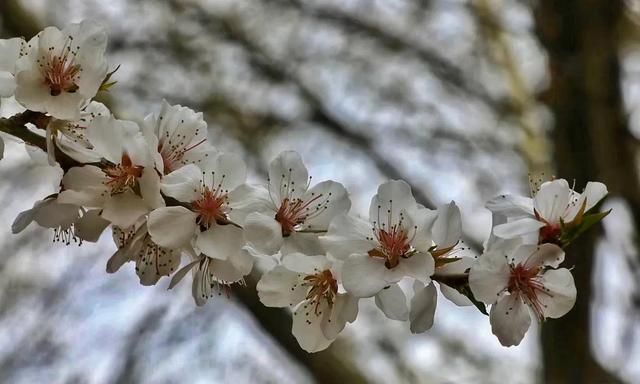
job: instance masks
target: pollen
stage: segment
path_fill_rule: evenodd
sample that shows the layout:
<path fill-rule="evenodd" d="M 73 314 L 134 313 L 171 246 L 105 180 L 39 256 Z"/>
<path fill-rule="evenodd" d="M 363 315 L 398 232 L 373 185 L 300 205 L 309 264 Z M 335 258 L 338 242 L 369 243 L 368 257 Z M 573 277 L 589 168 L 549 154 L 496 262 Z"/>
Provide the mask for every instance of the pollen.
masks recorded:
<path fill-rule="evenodd" d="M 205 183 L 204 179 L 206 175 L 203 173 L 202 182 L 198 199 L 191 203 L 191 207 L 192 211 L 198 214 L 197 223 L 202 227 L 206 229 L 210 228 L 215 223 L 224 223 L 228 220 L 227 211 L 231 209 L 228 206 L 228 190 L 223 188 L 224 181 L 227 176 L 223 174 L 216 182 L 216 175 L 213 171 L 211 174 L 211 183 Z"/>
<path fill-rule="evenodd" d="M 71 93 L 75 93 L 79 88 L 78 83 L 82 68 L 75 60 L 79 50 L 80 46 L 72 47 L 73 38 L 69 37 L 62 48 L 60 52 L 54 52 L 55 47 L 49 47 L 48 52 L 37 60 L 45 85 L 49 88 L 51 96 L 58 96 L 64 92 Z"/>
<path fill-rule="evenodd" d="M 124 192 L 129 189 L 133 189 L 137 185 L 137 180 L 142 174 L 144 167 L 140 166 L 134 165 L 128 155 L 123 154 L 122 159 L 120 164 L 110 165 L 104 168 L 103 171 L 107 176 L 107 180 L 105 183 L 110 189 L 112 195 Z"/>
<path fill-rule="evenodd" d="M 320 308 L 320 304 L 324 299 L 328 303 L 329 307 L 333 306 L 338 289 L 338 285 L 336 280 L 330 270 L 319 271 L 315 274 L 304 276 L 302 285 L 308 287 L 308 291 L 306 297 L 310 304 L 314 306 L 314 312 L 316 316 L 321 315 Z"/>

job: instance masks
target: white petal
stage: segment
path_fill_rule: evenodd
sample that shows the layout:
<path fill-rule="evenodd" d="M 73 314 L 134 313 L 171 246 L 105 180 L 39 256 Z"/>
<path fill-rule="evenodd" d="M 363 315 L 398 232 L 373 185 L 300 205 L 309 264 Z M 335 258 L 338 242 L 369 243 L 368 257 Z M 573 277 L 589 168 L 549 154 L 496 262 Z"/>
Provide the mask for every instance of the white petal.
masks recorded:
<path fill-rule="evenodd" d="M 303 195 L 302 200 L 308 205 L 306 213 L 310 216 L 305 221 L 304 230 L 312 230 L 321 231 L 326 230 L 333 218 L 337 215 L 347 213 L 351 206 L 351 202 L 347 191 L 342 184 L 329 180 L 320 183 L 311 188 Z"/>
<path fill-rule="evenodd" d="M 78 219 L 80 215 L 78 206 L 69 204 L 59 204 L 56 199 L 50 199 L 35 208 L 36 213 L 33 219 L 41 226 L 47 228 L 56 228 L 58 227 L 67 228 Z"/>
<path fill-rule="evenodd" d="M 270 271 L 265 273 L 257 284 L 257 290 L 260 300 L 265 306 L 272 307 L 281 307 L 294 306 L 301 302 L 305 298 L 307 289 L 300 284 L 298 273 L 289 270 L 283 266 L 277 266 Z"/>
<path fill-rule="evenodd" d="M 506 294 L 497 303 L 492 306 L 490 313 L 490 322 L 493 334 L 497 336 L 500 342 L 504 346 L 514 346 L 520 343 L 530 326 L 531 322 L 531 317 L 527 308 L 517 296 Z"/>
<path fill-rule="evenodd" d="M 170 248 L 181 248 L 190 244 L 195 235 L 197 228 L 196 219 L 198 215 L 183 207 L 167 207 L 157 209 L 149 213 L 147 224 L 149 233 L 155 243 L 163 247 Z"/>
<path fill-rule="evenodd" d="M 16 78 L 15 99 L 26 108 L 32 110 L 42 112 L 46 112 L 46 103 L 49 96 L 50 90 L 45 84 L 42 75 L 37 70 L 29 70 L 17 73 Z"/>
<path fill-rule="evenodd" d="M 425 332 L 433 326 L 436 307 L 437 305 L 437 292 L 433 282 L 425 286 L 419 283 L 414 286 L 415 293 L 411 301 L 411 307 L 409 316 L 410 322 L 410 329 L 413 334 Z"/>
<path fill-rule="evenodd" d="M 418 250 L 422 252 L 428 252 L 433 245 L 433 241 L 432 230 L 438 216 L 438 212 L 437 211 L 424 208 L 420 208 L 409 212 L 408 213 L 409 219 L 415 226 L 415 235 L 412 241 L 412 245 Z"/>
<path fill-rule="evenodd" d="M 356 319 L 358 311 L 358 299 L 348 294 L 338 294 L 335 299 L 333 305 L 330 309 L 330 313 L 324 316 L 321 325 L 322 332 L 327 339 L 331 340 L 335 339 L 344 328 L 347 322 L 352 322 Z"/>
<path fill-rule="evenodd" d="M 391 284 L 383 289 L 375 295 L 375 303 L 383 312 L 388 318 L 395 320 L 406 321 L 409 317 L 409 311 L 405 295 L 401 288 L 396 284 Z"/>
<path fill-rule="evenodd" d="M 440 290 L 443 295 L 450 301 L 455 304 L 459 306 L 469 306 L 473 305 L 470 299 L 456 290 L 444 284 L 440 284 Z"/>
<path fill-rule="evenodd" d="M 16 62 L 19 58 L 21 49 L 25 42 L 24 38 L 12 38 L 10 39 L 0 39 L 0 72 L 5 71 L 11 73 L 15 73 Z"/>
<path fill-rule="evenodd" d="M 121 128 L 120 121 L 111 116 L 98 116 L 92 120 L 87 128 L 86 133 L 87 139 L 94 145 L 94 150 L 104 158 L 115 164 L 119 164 L 122 159 L 126 131 Z"/>
<path fill-rule="evenodd" d="M 498 225 L 493 228 L 493 233 L 497 236 L 503 238 L 514 238 L 532 233 L 537 234 L 539 229 L 545 225 L 544 223 L 533 218 L 522 218 L 513 221 Z"/>
<path fill-rule="evenodd" d="M 292 232 L 289 236 L 283 238 L 283 243 L 280 249 L 281 256 L 287 255 L 293 253 L 302 253 L 306 255 L 317 255 L 326 253 L 319 240 L 317 234 L 311 233 Z"/>
<path fill-rule="evenodd" d="M 539 245 L 522 245 L 517 248 L 509 258 L 514 264 L 522 264 L 529 269 L 542 266 L 558 267 L 560 263 L 564 260 L 564 251 L 558 246 L 554 244 L 543 244 Z"/>
<path fill-rule="evenodd" d="M 150 209 L 156 209 L 154 208 L 164 207 L 165 203 L 160 191 L 160 178 L 155 168 L 145 167 L 142 172 L 141 176 L 138 180 L 140 189 L 140 193 L 145 202 Z"/>
<path fill-rule="evenodd" d="M 101 207 L 104 203 L 105 199 L 108 194 L 107 189 L 104 184 L 105 179 L 105 174 L 96 166 L 88 166 L 75 167 L 66 172 L 62 180 L 62 184 L 65 190 L 61 192 L 58 198 L 58 202 L 81 205 L 87 207 Z"/>
<path fill-rule="evenodd" d="M 100 210 L 95 209 L 85 212 L 81 218 L 75 222 L 75 232 L 78 237 L 85 241 L 93 242 L 97 242 L 100 236 L 109 225 L 111 223 L 100 216 Z"/>
<path fill-rule="evenodd" d="M 168 289 L 171 289 L 177 285 L 184 277 L 191 270 L 200 262 L 200 260 L 196 260 L 191 262 L 176 272 L 172 278 L 170 283 Z"/>
<path fill-rule="evenodd" d="M 513 195 L 500 195 L 491 200 L 486 203 L 485 207 L 492 212 L 511 219 L 526 217 L 531 217 L 533 214 L 533 200 L 529 198 Z"/>
<path fill-rule="evenodd" d="M 456 204 L 452 201 L 451 203 L 438 207 L 438 216 L 433 227 L 433 240 L 440 249 L 452 247 L 457 244 L 461 237 L 462 233 L 462 227 L 460 211 Z"/>
<path fill-rule="evenodd" d="M 212 162 L 210 166 L 205 165 L 201 166 L 205 177 L 205 185 L 218 187 L 224 190 L 230 191 L 234 189 L 245 182 L 246 178 L 246 166 L 241 156 L 233 153 L 219 153 Z"/>
<path fill-rule="evenodd" d="M 369 220 L 373 223 L 377 223 L 381 226 L 391 226 L 398 223 L 400 218 L 400 214 L 403 210 L 408 211 L 412 211 L 418 208 L 417 204 L 411 192 L 410 186 L 405 182 L 401 180 L 393 180 L 382 184 L 378 188 L 377 194 L 373 196 L 370 206 L 369 215 Z"/>
<path fill-rule="evenodd" d="M 292 253 L 284 256 L 281 264 L 291 271 L 308 275 L 330 269 L 330 261 L 323 255 L 311 256 L 300 253 Z"/>
<path fill-rule="evenodd" d="M 291 151 L 284 151 L 277 156 L 269 165 L 269 192 L 274 202 L 279 206 L 284 198 L 294 199 L 302 196 L 306 191 L 309 180 L 308 171 L 304 165 L 301 157 L 297 152 Z"/>
<path fill-rule="evenodd" d="M 383 261 L 378 259 L 373 258 L 367 255 L 352 255 L 345 261 L 342 271 L 342 276 L 344 288 L 351 294 L 356 297 L 372 297 L 389 284 L 385 279 L 386 268 Z"/>
<path fill-rule="evenodd" d="M 260 252 L 266 255 L 272 255 L 278 252 L 283 243 L 282 230 L 280 225 L 273 217 L 258 213 L 253 213 L 247 216 L 244 227 L 244 232 L 248 245 Z"/>
<path fill-rule="evenodd" d="M 550 318 L 558 318 L 563 316 L 571 310 L 575 304 L 577 292 L 572 274 L 568 269 L 562 268 L 555 270 L 548 270 L 542 276 L 542 284 L 548 290 L 546 294 L 544 293 L 539 294 L 538 297 L 542 307 L 544 316 Z"/>
<path fill-rule="evenodd" d="M 161 189 L 163 193 L 182 202 L 191 202 L 197 200 L 200 195 L 202 172 L 199 167 L 193 164 L 189 164 L 174 171 L 162 178 L 161 185 Z"/>
<path fill-rule="evenodd" d="M 365 254 L 376 246 L 376 243 L 371 240 L 367 240 L 367 237 L 373 238 L 373 232 L 369 223 L 361 219 L 344 214 L 334 218 L 329 227 L 326 235 L 320 237 L 320 240 L 326 251 L 334 257 L 345 260 L 352 254 Z"/>
<path fill-rule="evenodd" d="M 406 276 L 415 278 L 423 282 L 430 282 L 430 276 L 433 275 L 435 268 L 435 263 L 433 257 L 427 253 L 418 253 L 406 259 L 401 259 L 400 263 L 396 267 L 385 271 L 385 277 L 388 282 L 396 282 Z"/>
<path fill-rule="evenodd" d="M 480 256 L 476 264 L 471 267 L 469 274 L 469 283 L 473 294 L 476 299 L 487 304 L 494 304 L 499 297 L 499 293 L 505 289 L 508 285 L 510 276 L 510 272 L 506 257 L 501 253 L 496 251 L 484 254 Z"/>
<path fill-rule="evenodd" d="M 11 97 L 14 93 L 16 88 L 16 81 L 14 75 L 8 72 L 4 72 L 0 70 L 0 97 L 3 98 Z"/>
<path fill-rule="evenodd" d="M 5 146 L 4 141 L 0 135 L 0 160 L 2 160 L 4 156 L 4 150 Z"/>
<path fill-rule="evenodd" d="M 253 212 L 263 212 L 272 211 L 268 208 L 272 205 L 269 198 L 267 189 L 261 186 L 253 186 L 246 184 L 242 184 L 230 192 L 227 196 L 229 201 L 228 206 L 230 208 L 229 217 L 232 221 L 240 225 L 244 225 L 247 216 Z"/>
<path fill-rule="evenodd" d="M 539 215 L 548 222 L 553 223 L 558 223 L 560 218 L 562 217 L 568 206 L 571 194 L 571 190 L 566 180 L 560 179 L 550 181 L 542 184 L 534 199 L 534 206 Z"/>
<path fill-rule="evenodd" d="M 330 310 L 325 300 L 323 300 L 318 308 L 318 315 L 315 311 L 315 305 L 310 305 L 305 309 L 306 302 L 301 303 L 296 309 L 293 314 L 293 321 L 292 332 L 302 349 L 308 352 L 316 352 L 325 349 L 331 344 L 331 340 L 329 340 L 325 337 L 321 327 L 321 322 L 325 312 Z"/>
<path fill-rule="evenodd" d="M 149 209 L 143 199 L 131 192 L 125 192 L 110 197 L 105 203 L 102 213 L 102 217 L 117 226 L 123 227 L 124 228 L 132 226 L 138 219 L 149 211 Z"/>
<path fill-rule="evenodd" d="M 209 257 L 222 260 L 226 260 L 238 254 L 244 244 L 244 240 L 242 230 L 232 225 L 215 225 L 207 230 L 197 235 L 195 246 L 203 253 Z"/>

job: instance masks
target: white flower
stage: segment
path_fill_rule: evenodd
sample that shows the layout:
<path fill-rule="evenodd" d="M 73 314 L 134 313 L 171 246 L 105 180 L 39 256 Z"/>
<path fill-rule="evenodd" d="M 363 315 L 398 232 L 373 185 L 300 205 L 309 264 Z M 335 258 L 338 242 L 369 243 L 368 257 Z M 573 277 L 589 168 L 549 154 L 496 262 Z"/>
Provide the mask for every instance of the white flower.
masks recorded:
<path fill-rule="evenodd" d="M 213 154 L 213 149 L 207 142 L 207 125 L 203 118 L 202 113 L 197 113 L 190 109 L 179 105 L 171 106 L 164 99 L 158 116 L 152 114 L 146 117 L 143 126 L 143 133 L 152 151 L 156 153 L 155 158 L 156 167 L 162 175 L 166 175 L 188 164 L 200 164 Z"/>
<path fill-rule="evenodd" d="M 442 282 L 449 277 L 463 276 L 475 262 L 475 258 L 468 255 L 468 249 L 460 246 L 460 241 L 462 234 L 461 217 L 459 209 L 453 201 L 451 203 L 438 207 L 437 217 L 432 229 L 433 245 L 429 251 L 435 262 L 435 272 L 442 280 L 439 284 L 440 290 L 445 297 L 457 305 L 462 306 L 469 306 L 474 304 L 468 298 L 453 288 Z M 409 317 L 410 323 L 410 328 L 413 333 L 419 333 L 430 329 L 433 323 L 437 302 L 437 291 L 433 281 L 428 286 L 417 281 L 414 284 L 414 296 L 411 301 Z"/>
<path fill-rule="evenodd" d="M 28 42 L 24 55 L 17 61 L 15 98 L 29 110 L 47 113 L 56 118 L 71 121 L 79 121 L 81 108 L 96 95 L 107 72 L 107 64 L 104 57 L 107 41 L 106 31 L 102 26 L 94 21 L 84 21 L 79 24 L 72 24 L 61 31 L 54 27 L 47 27 Z"/>
<path fill-rule="evenodd" d="M 403 181 L 389 181 L 379 186 L 377 195 L 373 197 L 370 207 L 369 222 L 345 215 L 340 215 L 333 220 L 326 236 L 319 237 L 330 255 L 345 261 L 342 272 L 343 285 L 347 291 L 357 297 L 369 297 L 377 295 L 376 302 L 388 317 L 405 321 L 408 317 L 405 295 L 395 283 L 406 277 L 412 277 L 428 284 L 434 271 L 434 260 L 428 251 L 432 248 L 431 228 L 436 218 L 436 212 L 419 207 L 412 195 L 409 185 Z"/>
<path fill-rule="evenodd" d="M 193 239 L 198 251 L 215 258 L 218 251 L 220 238 L 215 232 L 226 226 L 242 225 L 246 214 L 243 206 L 254 189 L 244 184 L 246 176 L 246 166 L 238 155 L 222 153 L 204 164 L 202 169 L 193 164 L 187 165 L 163 177 L 161 188 L 165 195 L 176 199 L 179 205 L 159 208 L 149 214 L 149 231 L 155 242 L 165 247 L 174 248 L 190 247 Z M 242 231 L 228 231 L 226 235 L 243 237 Z M 235 242 L 235 238 L 228 241 Z"/>
<path fill-rule="evenodd" d="M 0 97 L 9 97 L 13 95 L 16 87 L 15 77 L 17 60 L 23 55 L 26 44 L 25 40 L 21 38 L 14 38 L 10 39 L 0 39 Z"/>
<path fill-rule="evenodd" d="M 154 167 L 154 162 L 136 123 L 116 119 L 112 117 L 98 116 L 87 127 L 86 137 L 93 146 L 95 152 L 103 159 L 99 166 L 91 165 L 71 168 L 63 177 L 62 184 L 64 188 L 59 197 L 60 202 L 74 204 L 92 208 L 102 208 L 101 216 L 119 227 L 128 228 L 137 222 L 140 217 L 153 209 L 165 205 L 160 192 L 159 176 Z"/>
<path fill-rule="evenodd" d="M 492 331 L 504 346 L 518 345 L 531 324 L 531 314 L 541 321 L 547 318 L 559 318 L 566 314 L 574 305 L 576 298 L 576 290 L 573 278 L 569 270 L 565 268 L 556 269 L 564 259 L 564 251 L 555 244 L 543 244 L 539 245 L 521 245 L 513 250 L 495 249 L 482 255 L 470 270 L 469 279 L 470 286 L 475 298 L 487 304 L 493 304 L 490 313 L 490 320 Z"/>
<path fill-rule="evenodd" d="M 153 242 L 153 241 L 147 230 L 147 224 L 143 218 L 131 227 L 123 229 L 113 225 L 113 237 L 118 249 L 109 260 L 106 269 L 108 273 L 114 273 L 126 262 L 133 261 L 136 265 L 135 269 L 142 285 L 147 286 L 156 284 L 162 276 L 169 276 L 179 267 L 181 258 L 181 251 L 176 249 L 164 248 Z"/>
<path fill-rule="evenodd" d="M 588 211 L 607 195 L 607 189 L 604 184 L 597 182 L 588 182 L 582 194 L 575 192 L 564 179 L 557 179 L 542 184 L 533 199 L 508 195 L 500 195 L 487 203 L 487 208 L 493 212 L 495 221 L 492 233 L 497 237 L 509 239 L 522 237 L 525 243 L 556 243 L 560 240 L 561 230 L 561 223 L 570 223 L 580 214 Z"/>
<path fill-rule="evenodd" d="M 58 241 L 69 245 L 72 241 L 81 244 L 82 241 L 96 242 L 104 230 L 109 224 L 109 222 L 101 218 L 98 210 L 93 210 L 87 211 L 76 205 L 59 203 L 55 194 L 36 202 L 32 208 L 22 212 L 17 216 L 12 225 L 12 231 L 14 234 L 22 231 L 30 224 L 35 221 L 39 225 L 46 228 L 50 228 L 54 230 L 54 242 Z"/>
<path fill-rule="evenodd" d="M 197 255 L 190 251 L 193 261 L 178 271 L 173 277 L 169 287 L 171 289 L 183 279 L 187 272 L 193 270 L 192 295 L 197 306 L 203 306 L 207 300 L 216 294 L 220 295 L 224 292 L 228 293 L 231 285 L 236 284 L 244 284 L 244 277 L 250 273 L 253 266 L 253 258 L 246 250 L 242 249 L 244 242 L 242 235 L 242 230 L 232 225 L 223 225 L 216 229 L 210 239 L 217 245 L 215 253 L 210 257 L 203 254 Z"/>
<path fill-rule="evenodd" d="M 245 227 L 245 233 L 249 246 L 259 253 L 266 255 L 276 254 L 283 246 L 284 242 L 295 244 L 300 234 L 322 232 L 326 231 L 332 218 L 339 214 L 348 212 L 351 204 L 346 190 L 342 184 L 332 181 L 323 181 L 309 189 L 311 178 L 298 153 L 291 151 L 284 151 L 270 163 L 269 172 L 268 199 L 262 199 L 262 211 L 253 213 L 246 218 Z"/>
<path fill-rule="evenodd" d="M 50 165 L 55 164 L 55 147 L 59 148 L 65 154 L 82 163 L 100 162 L 101 156 L 93 150 L 93 146 L 87 137 L 86 132 L 89 125 L 96 117 L 103 116 L 110 117 L 110 112 L 107 107 L 98 102 L 93 101 L 82 109 L 79 121 L 71 121 L 55 119 L 51 119 L 46 129 L 46 133 L 47 151 Z"/>
<path fill-rule="evenodd" d="M 302 348 L 308 352 L 316 352 L 327 348 L 343 329 L 347 322 L 354 322 L 358 311 L 357 298 L 347 293 L 339 293 L 338 288 L 337 273 L 333 264 L 324 256 L 309 256 L 298 253 L 284 255 L 282 263 L 263 275 L 257 286 L 258 294 L 262 303 L 270 307 L 290 307 L 293 311 L 293 321 L 292 332 Z"/>

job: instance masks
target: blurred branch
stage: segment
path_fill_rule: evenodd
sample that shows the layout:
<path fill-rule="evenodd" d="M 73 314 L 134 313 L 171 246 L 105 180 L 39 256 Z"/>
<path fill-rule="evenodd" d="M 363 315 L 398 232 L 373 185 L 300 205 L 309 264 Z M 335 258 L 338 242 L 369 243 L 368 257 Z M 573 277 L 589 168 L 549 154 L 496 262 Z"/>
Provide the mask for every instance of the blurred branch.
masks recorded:
<path fill-rule="evenodd" d="M 382 24 L 369 20 L 365 17 L 357 17 L 348 13 L 326 7 L 312 6 L 305 4 L 299 0 L 264 0 L 268 3 L 275 3 L 294 8 L 321 21 L 329 22 L 343 29 L 358 33 L 373 39 L 391 51 L 406 51 L 415 55 L 430 68 L 437 78 L 445 84 L 469 96 L 473 96 L 498 111 L 503 110 L 505 106 L 501 105 L 496 101 L 484 90 L 482 85 L 466 77 L 462 69 L 437 52 L 424 46 L 408 37 L 383 26 Z"/>
<path fill-rule="evenodd" d="M 513 111 L 524 134 L 518 145 L 518 149 L 528 165 L 529 171 L 538 174 L 545 173 L 549 175 L 551 150 L 545 134 L 536 118 L 536 101 L 528 90 L 511 48 L 511 43 L 508 34 L 503 31 L 501 23 L 489 0 L 475 0 L 470 2 L 469 6 L 476 19 L 481 33 L 486 38 L 490 58 L 505 72 Z"/>

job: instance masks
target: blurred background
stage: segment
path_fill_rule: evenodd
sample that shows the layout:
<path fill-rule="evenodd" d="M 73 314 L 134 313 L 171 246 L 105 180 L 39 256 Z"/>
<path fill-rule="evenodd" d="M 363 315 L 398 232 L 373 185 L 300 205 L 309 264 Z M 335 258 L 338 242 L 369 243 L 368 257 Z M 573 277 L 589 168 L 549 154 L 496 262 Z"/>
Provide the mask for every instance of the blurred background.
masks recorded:
<path fill-rule="evenodd" d="M 534 328 L 519 347 L 501 348 L 483 314 L 439 300 L 434 329 L 422 335 L 410 335 L 407 324 L 386 319 L 368 299 L 360 303 L 360 316 L 326 352 L 304 354 L 290 334 L 290 318 L 286 312 L 261 306 L 254 291 L 255 275 L 228 298 L 216 298 L 200 309 L 193 304 L 189 283 L 167 292 L 167 278 L 154 287 L 139 287 L 133 264 L 107 276 L 104 266 L 115 248 L 108 233 L 98 243 L 66 246 L 51 242 L 52 233 L 33 227 L 16 237 L 9 233 L 14 216 L 54 190 L 57 176 L 35 153 L 30 157 L 19 142 L 10 143 L 0 166 L 1 221 L 0 241 L 0 383 L 640 383 L 640 257 L 636 245 L 636 229 L 640 223 L 640 191 L 637 168 L 640 102 L 640 1 L 634 0 L 140 0 L 0 0 L 0 37 L 32 36 L 46 25 L 62 26 L 92 17 L 106 24 L 110 30 L 109 61 L 119 83 L 101 98 L 119 118 L 138 120 L 157 110 L 163 98 L 204 112 L 210 138 L 219 149 L 243 153 L 255 183 L 263 179 L 268 161 L 285 148 L 300 151 L 316 181 L 331 178 L 341 182 L 351 191 L 355 213 L 364 213 L 379 182 L 401 178 L 409 182 L 419 202 L 430 208 L 454 199 L 462 209 L 467 245 L 479 252 L 490 229 L 490 213 L 482 207 L 487 199 L 504 192 L 529 195 L 528 175 L 549 179 L 554 175 L 574 180 L 580 190 L 589 179 L 607 183 L 610 194 L 602 209 L 614 208 L 604 225 L 567 250 L 578 288 L 578 302 L 569 315 Z M 9 100 L 1 106 L 4 116 L 15 112 Z"/>

